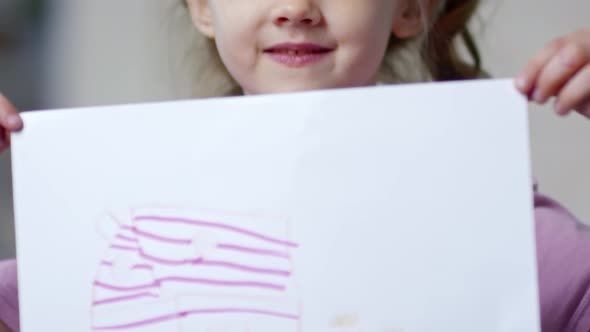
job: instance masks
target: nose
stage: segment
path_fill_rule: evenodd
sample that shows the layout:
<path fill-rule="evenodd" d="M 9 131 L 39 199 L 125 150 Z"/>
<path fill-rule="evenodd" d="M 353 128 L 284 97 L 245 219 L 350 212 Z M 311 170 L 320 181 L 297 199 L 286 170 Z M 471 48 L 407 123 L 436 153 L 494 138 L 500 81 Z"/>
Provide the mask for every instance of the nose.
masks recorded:
<path fill-rule="evenodd" d="M 321 12 L 315 2 L 315 0 L 284 0 L 277 4 L 272 14 L 272 19 L 274 24 L 280 26 L 316 26 L 321 22 L 322 18 Z"/>

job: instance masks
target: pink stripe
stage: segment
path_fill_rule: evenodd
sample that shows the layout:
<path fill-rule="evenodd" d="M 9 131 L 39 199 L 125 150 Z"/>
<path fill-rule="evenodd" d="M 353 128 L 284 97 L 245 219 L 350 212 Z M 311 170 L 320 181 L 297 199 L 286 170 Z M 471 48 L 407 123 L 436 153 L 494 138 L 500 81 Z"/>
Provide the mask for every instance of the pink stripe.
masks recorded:
<path fill-rule="evenodd" d="M 113 262 L 107 261 L 103 261 L 102 260 L 101 265 L 106 266 L 113 266 Z"/>
<path fill-rule="evenodd" d="M 125 241 L 137 243 L 138 241 L 138 239 L 136 238 L 134 238 L 120 234 L 117 234 L 116 237 L 117 238 Z"/>
<path fill-rule="evenodd" d="M 145 259 L 151 261 L 164 265 L 174 266 L 181 265 L 197 265 L 210 266 L 223 267 L 242 271 L 247 272 L 255 273 L 276 275 L 289 277 L 291 275 L 291 271 L 257 267 L 222 261 L 218 261 L 198 259 L 176 260 L 171 260 L 157 257 L 149 255 L 145 253 L 141 250 L 139 250 L 140 256 Z"/>
<path fill-rule="evenodd" d="M 140 249 L 137 247 L 133 247 L 121 245 L 111 245 L 110 248 L 115 249 L 129 251 L 137 251 Z"/>
<path fill-rule="evenodd" d="M 258 248 L 254 248 L 236 245 L 228 244 L 218 244 L 218 248 L 227 250 L 231 250 L 246 253 L 261 255 L 266 256 L 270 256 L 283 258 L 290 259 L 289 253 L 280 251 L 270 250 Z"/>
<path fill-rule="evenodd" d="M 93 306 L 97 306 L 105 304 L 112 303 L 124 302 L 141 298 L 149 297 L 154 298 L 155 298 L 159 297 L 155 294 L 147 292 L 136 294 L 125 296 L 109 298 L 98 300 L 93 302 Z"/>
<path fill-rule="evenodd" d="M 148 264 L 136 264 L 132 266 L 132 269 L 142 269 L 153 270 L 153 266 Z M 111 268 L 114 264 L 113 262 L 107 261 L 103 261 L 102 260 L 101 265 L 106 266 L 111 266 Z"/>
<path fill-rule="evenodd" d="M 139 250 L 140 257 L 141 257 L 145 259 L 159 264 L 172 266 L 183 265 L 192 264 L 192 260 L 174 260 L 162 258 L 146 254 L 143 250 Z"/>
<path fill-rule="evenodd" d="M 152 270 L 154 269 L 152 265 L 146 264 L 137 264 L 133 266 L 132 269 L 141 269 Z"/>
<path fill-rule="evenodd" d="M 231 281 L 211 279 L 170 276 L 171 277 L 166 277 L 157 279 L 152 283 L 143 285 L 129 286 L 119 286 L 107 284 L 97 280 L 93 281 L 95 286 L 115 291 L 128 291 L 141 290 L 159 287 L 166 282 L 176 282 L 200 284 L 215 286 L 230 287 L 238 287 L 259 288 L 270 289 L 280 291 L 285 290 L 286 286 L 277 284 L 263 282 L 249 281 Z"/>
<path fill-rule="evenodd" d="M 286 286 L 277 284 L 263 282 L 249 281 L 227 281 L 211 279 L 196 278 L 178 277 L 173 276 L 171 277 L 166 277 L 159 279 L 158 283 L 165 282 L 175 282 L 192 283 L 212 285 L 216 286 L 239 287 L 263 288 L 276 290 L 281 291 L 285 290 Z"/>
<path fill-rule="evenodd" d="M 106 289 L 114 291 L 131 291 L 148 289 L 157 287 L 157 284 L 154 283 L 150 284 L 135 286 L 127 287 L 112 285 L 101 282 L 95 279 L 94 284 L 95 286 Z"/>
<path fill-rule="evenodd" d="M 154 221 L 178 223 L 215 228 L 233 232 L 252 237 L 257 239 L 276 244 L 289 247 L 299 247 L 296 243 L 280 239 L 278 239 L 246 229 L 220 223 L 183 218 L 156 216 L 136 216 L 133 221 Z"/>
<path fill-rule="evenodd" d="M 185 311 L 153 318 L 131 323 L 109 326 L 101 326 L 93 327 L 94 330 L 118 330 L 134 328 L 155 324 L 171 320 L 182 318 L 193 315 L 231 314 L 246 314 L 266 316 L 297 321 L 300 319 L 300 316 L 293 314 L 264 310 L 244 308 L 214 308 L 210 309 L 204 309 Z"/>
<path fill-rule="evenodd" d="M 286 270 L 282 270 L 262 268 L 255 267 L 239 264 L 229 262 L 219 261 L 213 261 L 204 260 L 200 261 L 196 261 L 192 264 L 198 265 L 213 266 L 223 267 L 242 271 L 255 273 L 275 275 L 287 277 L 291 275 L 291 272 Z"/>
<path fill-rule="evenodd" d="M 123 228 L 131 231 L 136 235 L 155 240 L 163 242 L 175 244 L 190 245 L 193 241 L 189 239 L 182 239 L 167 237 L 159 235 L 153 233 L 140 230 L 136 227 L 133 227 L 125 225 L 124 224 Z"/>
<path fill-rule="evenodd" d="M 290 257 L 289 253 L 273 250 L 247 247 L 243 246 L 227 244 L 219 244 L 217 248 L 228 250 L 232 250 L 241 252 L 266 256 L 270 256 L 284 258 L 289 259 Z M 135 233 L 136 235 L 155 240 L 168 243 L 186 245 L 190 245 L 193 241 L 189 239 L 185 239 L 166 237 L 158 235 L 153 233 L 140 230 L 135 227 L 127 226 L 125 224 L 124 228 L 131 231 Z"/>

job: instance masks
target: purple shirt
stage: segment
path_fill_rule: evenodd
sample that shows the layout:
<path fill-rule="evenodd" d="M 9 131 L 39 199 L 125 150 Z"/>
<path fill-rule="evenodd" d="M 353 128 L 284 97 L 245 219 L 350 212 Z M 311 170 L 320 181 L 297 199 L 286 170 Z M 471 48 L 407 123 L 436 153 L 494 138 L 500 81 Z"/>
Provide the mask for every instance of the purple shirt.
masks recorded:
<path fill-rule="evenodd" d="M 590 332 L 590 227 L 579 223 L 571 214 L 549 198 L 539 194 L 535 194 L 534 203 L 535 211 L 538 274 L 541 308 L 542 331 L 547 332 Z"/>
<path fill-rule="evenodd" d="M 536 192 L 534 197 L 539 286 L 540 294 L 542 328 L 543 332 L 590 332 L 590 228 L 578 222 L 573 216 L 554 201 Z M 19 332 L 18 299 L 16 265 L 15 261 L 0 262 L 0 320 L 4 322 L 15 332 Z"/>

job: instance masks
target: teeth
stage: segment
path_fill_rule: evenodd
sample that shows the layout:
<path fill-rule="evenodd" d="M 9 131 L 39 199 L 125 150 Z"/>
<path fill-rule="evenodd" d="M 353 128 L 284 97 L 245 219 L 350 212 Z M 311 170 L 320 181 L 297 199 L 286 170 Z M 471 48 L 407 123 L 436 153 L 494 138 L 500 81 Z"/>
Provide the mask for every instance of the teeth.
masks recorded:
<path fill-rule="evenodd" d="M 294 50 L 288 50 L 288 52 L 286 52 L 290 55 L 294 55 L 298 54 L 298 52 Z"/>

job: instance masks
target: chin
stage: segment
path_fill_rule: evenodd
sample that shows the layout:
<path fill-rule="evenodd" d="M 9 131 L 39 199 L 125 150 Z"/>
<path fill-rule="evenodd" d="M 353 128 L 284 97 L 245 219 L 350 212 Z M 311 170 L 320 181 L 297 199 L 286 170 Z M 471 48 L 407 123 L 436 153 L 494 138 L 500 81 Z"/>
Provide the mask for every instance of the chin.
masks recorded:
<path fill-rule="evenodd" d="M 246 90 L 250 92 L 248 94 L 267 94 L 282 93 L 299 92 L 319 90 L 323 90 L 343 88 L 347 88 L 365 86 L 369 84 L 356 84 L 348 82 L 342 82 L 338 83 L 332 82 L 318 82 L 310 84 L 309 82 L 303 83 L 288 82 L 284 82 L 278 82 L 273 85 L 262 87 L 257 87 L 256 89 Z"/>

